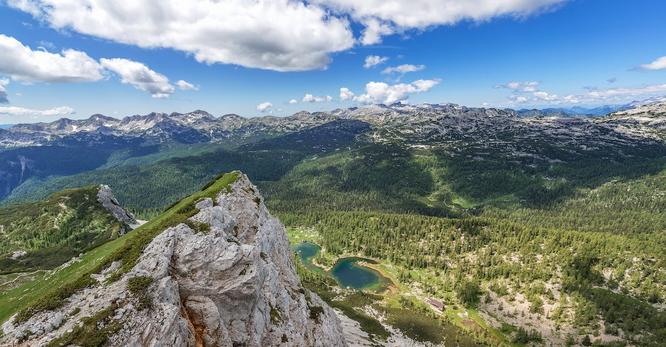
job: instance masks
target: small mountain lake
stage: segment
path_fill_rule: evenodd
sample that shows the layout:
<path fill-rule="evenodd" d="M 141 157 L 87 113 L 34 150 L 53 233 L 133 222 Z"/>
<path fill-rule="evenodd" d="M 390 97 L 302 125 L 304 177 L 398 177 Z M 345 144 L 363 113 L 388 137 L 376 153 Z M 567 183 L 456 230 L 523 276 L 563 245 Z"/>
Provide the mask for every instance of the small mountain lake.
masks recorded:
<path fill-rule="evenodd" d="M 377 271 L 358 263 L 377 263 L 369 259 L 354 257 L 349 257 L 338 260 L 331 270 L 331 274 L 338 282 L 343 287 L 348 287 L 356 289 L 380 289 L 385 287 L 389 280 L 384 277 Z"/>
<path fill-rule="evenodd" d="M 300 258 L 301 262 L 310 270 L 315 271 L 323 271 L 322 269 L 313 264 L 312 260 L 320 251 L 320 246 L 314 243 L 308 242 L 302 242 L 297 245 L 294 248 L 296 252 Z"/>
<path fill-rule="evenodd" d="M 327 274 L 334 278 L 338 283 L 342 287 L 358 289 L 381 290 L 386 288 L 390 281 L 375 270 L 363 265 L 363 263 L 376 264 L 374 260 L 357 257 L 345 257 L 338 260 Z M 318 255 L 321 249 L 319 245 L 309 242 L 302 242 L 297 245 L 294 248 L 304 265 L 309 269 L 315 271 L 324 272 L 324 270 L 312 263 L 312 259 Z"/>

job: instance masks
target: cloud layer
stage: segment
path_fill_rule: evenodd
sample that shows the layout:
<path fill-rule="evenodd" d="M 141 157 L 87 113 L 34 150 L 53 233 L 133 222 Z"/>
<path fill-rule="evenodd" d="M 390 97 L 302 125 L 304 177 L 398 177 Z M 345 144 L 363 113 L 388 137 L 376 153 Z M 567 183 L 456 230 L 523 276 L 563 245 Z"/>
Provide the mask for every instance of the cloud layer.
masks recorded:
<path fill-rule="evenodd" d="M 40 50 L 33 50 L 29 47 L 24 45 L 14 38 L 0 34 L 0 73 L 6 74 L 15 80 L 30 82 L 34 81 L 57 82 L 82 82 L 97 81 L 103 78 L 103 69 L 99 63 L 83 52 L 70 49 L 64 50 L 60 53 L 52 53 Z"/>
<path fill-rule="evenodd" d="M 393 103 L 406 101 L 412 94 L 418 94 L 428 91 L 441 82 L 438 80 L 418 80 L 411 83 L 401 83 L 392 85 L 382 82 L 371 82 L 367 83 L 365 89 L 366 93 L 355 97 L 354 100 L 366 104 L 393 104 Z"/>
<path fill-rule="evenodd" d="M 595 99 L 612 99 L 620 97 L 639 97 L 649 95 L 661 94 L 666 93 L 666 84 L 657 84 L 653 85 L 648 85 L 639 87 L 621 88 L 614 88 L 594 90 L 589 91 L 585 96 Z"/>
<path fill-rule="evenodd" d="M 201 63 L 226 63 L 248 67 L 284 71 L 297 71 L 324 68 L 329 62 L 331 53 L 346 50 L 353 46 L 354 40 L 348 21 L 341 17 L 329 16 L 325 10 L 318 6 L 290 0 L 232 0 L 218 1 L 212 0 L 190 1 L 166 0 L 117 1 L 111 0 L 8 0 L 9 5 L 29 13 L 57 29 L 70 29 L 80 33 L 146 48 L 170 48 L 191 54 Z"/>
<path fill-rule="evenodd" d="M 484 21 L 500 16 L 524 17 L 550 8 L 568 0 L 479 0 L 475 1 L 443 0 L 230 0 L 221 1 L 213 0 L 186 1 L 170 0 L 143 0 L 125 1 L 103 0 L 7 0 L 8 5 L 26 12 L 58 29 L 69 29 L 80 33 L 146 48 L 169 48 L 192 54 L 199 62 L 235 64 L 246 67 L 285 71 L 299 71 L 324 68 L 330 61 L 331 54 L 352 48 L 356 42 L 367 45 L 381 42 L 384 36 L 411 30 L 422 30 L 434 26 L 454 24 L 463 20 Z M 363 26 L 360 39 L 355 39 L 348 17 Z"/>
<path fill-rule="evenodd" d="M 482 0 L 470 1 L 448 0 L 316 0 L 314 2 L 334 9 L 339 13 L 350 15 L 356 21 L 362 23 L 365 27 L 361 40 L 362 44 L 373 44 L 381 42 L 383 36 L 412 29 L 423 30 L 430 27 L 442 25 L 450 25 L 466 20 L 481 22 L 500 16 L 506 16 L 523 17 L 546 10 L 556 5 L 563 3 L 567 0 Z"/>
<path fill-rule="evenodd" d="M 110 59 L 102 58 L 99 62 L 90 57 L 86 53 L 70 49 L 64 50 L 60 53 L 53 53 L 42 50 L 33 50 L 12 37 L 0 34 L 0 74 L 5 74 L 18 81 L 29 82 L 54 82 L 67 83 L 100 81 L 108 70 L 120 75 L 122 83 L 129 84 L 140 90 L 149 92 L 153 97 L 164 98 L 174 93 L 175 87 L 170 84 L 167 77 L 150 69 L 142 63 L 122 58 L 116 58 Z M 6 79 L 0 79 L 0 103 L 8 102 L 5 87 L 10 81 Z M 198 87 L 184 80 L 178 80 L 175 85 L 182 90 L 198 90 Z"/>
<path fill-rule="evenodd" d="M 7 103 L 9 102 L 8 97 L 6 91 L 6 87 L 9 83 L 9 80 L 7 79 L 0 79 L 0 103 Z"/>
<path fill-rule="evenodd" d="M 507 97 L 510 104 L 557 105 L 586 104 L 607 103 L 619 103 L 631 101 L 647 97 L 661 95 L 666 93 L 666 84 L 662 84 L 646 85 L 638 87 L 595 88 L 587 88 L 587 92 L 584 93 L 561 95 L 542 90 L 541 89 L 538 82 L 510 82 L 496 87 L 501 88 L 505 88 L 511 90 L 512 94 Z"/>
<path fill-rule="evenodd" d="M 0 115 L 7 116 L 19 116 L 21 117 L 30 116 L 38 118 L 39 117 L 61 117 L 70 115 L 75 113 L 72 108 L 64 106 L 50 109 L 40 110 L 26 108 L 13 106 L 6 106 L 4 107 L 0 107 Z"/>
<path fill-rule="evenodd" d="M 497 86 L 497 88 L 502 88 L 509 89 L 514 91 L 523 92 L 536 92 L 539 86 L 539 82 L 533 81 L 529 81 L 521 82 L 517 81 L 513 81 L 508 83 Z"/>

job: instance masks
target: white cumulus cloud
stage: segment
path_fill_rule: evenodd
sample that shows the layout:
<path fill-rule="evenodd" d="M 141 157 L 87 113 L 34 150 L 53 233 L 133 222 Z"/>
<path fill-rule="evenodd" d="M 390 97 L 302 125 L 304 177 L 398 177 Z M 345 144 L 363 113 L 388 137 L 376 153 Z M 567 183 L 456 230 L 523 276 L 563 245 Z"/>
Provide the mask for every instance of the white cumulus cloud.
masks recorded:
<path fill-rule="evenodd" d="M 363 67 L 367 69 L 371 68 L 378 65 L 385 63 L 389 58 L 375 55 L 366 56 Z"/>
<path fill-rule="evenodd" d="M 374 18 L 367 18 L 362 20 L 364 27 L 363 33 L 360 41 L 364 45 L 371 45 L 381 43 L 383 36 L 389 35 L 394 33 L 395 29 L 390 25 L 378 19 Z"/>
<path fill-rule="evenodd" d="M 79 33 L 146 48 L 170 48 L 192 54 L 198 62 L 235 64 L 246 67 L 283 71 L 299 71 L 324 68 L 330 61 L 330 54 L 351 48 L 355 42 L 349 23 L 345 16 L 334 16 L 320 6 L 308 2 L 289 0 L 208 0 L 190 1 L 168 0 L 140 0 L 126 1 L 104 0 L 7 0 L 8 5 L 24 11 L 45 22 L 55 29 L 68 29 Z"/>
<path fill-rule="evenodd" d="M 414 72 L 421 71 L 425 69 L 425 65 L 420 65 L 404 64 L 399 66 L 389 67 L 385 68 L 382 72 L 382 74 L 392 74 L 396 73 L 402 75 L 410 72 Z"/>
<path fill-rule="evenodd" d="M 182 90 L 186 91 L 191 90 L 195 91 L 199 90 L 199 87 L 192 84 L 184 80 L 178 80 L 176 83 L 176 87 L 177 85 L 180 90 Z"/>
<path fill-rule="evenodd" d="M 292 104 L 296 104 L 299 102 L 295 99 L 292 99 L 287 103 Z"/>
<path fill-rule="evenodd" d="M 544 101 L 556 101 L 560 100 L 559 96 L 555 94 L 553 94 L 543 91 L 538 91 L 533 93 L 534 96 L 538 99 Z"/>
<path fill-rule="evenodd" d="M 581 97 L 577 95 L 569 94 L 571 95 L 567 95 L 562 98 L 561 97 L 561 102 L 565 104 L 577 104 L 581 102 Z"/>
<path fill-rule="evenodd" d="M 641 65 L 641 69 L 642 68 L 646 70 L 662 70 L 666 69 L 666 56 L 663 56 L 659 58 L 650 63 Z"/>
<path fill-rule="evenodd" d="M 15 80 L 31 82 L 35 81 L 50 82 L 78 82 L 97 81 L 103 78 L 103 70 L 99 63 L 83 52 L 70 49 L 66 49 L 59 53 L 52 53 L 41 50 L 33 50 L 12 37 L 0 34 L 0 73 L 6 74 Z"/>
<path fill-rule="evenodd" d="M 340 88 L 340 93 L 339 95 L 340 99 L 344 101 L 351 100 L 353 99 L 355 94 L 349 89 L 345 87 L 341 87 L 343 88 Z"/>
<path fill-rule="evenodd" d="M 272 103 L 268 102 L 265 102 L 258 104 L 256 107 L 257 110 L 263 113 L 271 110 L 273 106 Z"/>
<path fill-rule="evenodd" d="M 311 103 L 320 102 L 328 102 L 332 101 L 332 97 L 327 95 L 328 96 L 315 96 L 311 94 L 307 93 L 306 93 L 302 99 L 302 102 L 307 102 Z"/>
<path fill-rule="evenodd" d="M 153 98 L 165 98 L 174 93 L 175 87 L 170 84 L 167 77 L 152 70 L 142 63 L 126 59 L 119 58 L 108 59 L 104 58 L 100 60 L 103 67 L 114 72 L 120 76 L 122 83 L 129 84 L 140 90 L 150 93 Z"/>
<path fill-rule="evenodd" d="M 513 81 L 508 83 L 496 86 L 499 88 L 504 88 L 520 92 L 534 92 L 538 91 L 539 82 L 533 81 L 527 81 L 521 82 L 517 81 Z"/>
<path fill-rule="evenodd" d="M 432 80 L 418 80 L 411 83 L 402 83 L 390 85 L 383 82 L 371 82 L 367 83 L 365 89 L 366 93 L 355 97 L 354 100 L 362 103 L 371 104 L 377 103 L 388 104 L 405 101 L 413 94 L 423 93 L 428 91 L 441 82 L 438 80 L 430 79 Z"/>
<path fill-rule="evenodd" d="M 84 52 L 73 50 L 64 50 L 60 53 L 53 53 L 43 50 L 33 50 L 12 37 L 0 34 L 0 73 L 6 74 L 15 80 L 27 82 L 87 82 L 98 81 L 104 78 L 107 70 L 117 73 L 121 78 L 122 83 L 130 84 L 138 89 L 149 92 L 153 97 L 160 98 L 167 97 L 175 91 L 175 87 L 169 83 L 168 78 L 150 69 L 141 63 L 121 58 L 106 59 L 102 58 L 99 62 L 90 57 Z M 198 90 L 198 87 L 184 80 L 180 80 L 175 84 L 182 90 Z M 0 84 L 0 102 L 7 99 L 5 87 L 8 82 Z"/>

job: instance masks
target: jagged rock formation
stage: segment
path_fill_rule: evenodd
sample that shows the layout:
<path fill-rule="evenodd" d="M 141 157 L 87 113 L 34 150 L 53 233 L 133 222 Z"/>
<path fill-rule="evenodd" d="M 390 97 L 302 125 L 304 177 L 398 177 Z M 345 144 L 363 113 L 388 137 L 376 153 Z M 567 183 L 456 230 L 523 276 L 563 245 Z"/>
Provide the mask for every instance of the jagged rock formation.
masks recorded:
<path fill-rule="evenodd" d="M 128 226 L 132 226 L 137 224 L 137 221 L 133 215 L 120 206 L 119 202 L 115 198 L 111 189 L 108 185 L 100 185 L 97 196 L 98 201 L 101 203 L 103 207 L 107 210 L 119 221 L 124 224 Z"/>
<path fill-rule="evenodd" d="M 118 119 L 97 115 L 81 120 L 62 119 L 51 123 L 18 124 L 0 133 L 0 148 L 11 148 L 48 145 L 55 146 L 126 146 L 173 141 L 183 143 L 221 142 L 230 139 L 241 141 L 247 138 L 291 134 L 327 124 L 331 128 L 337 125 L 348 125 L 343 120 L 361 121 L 373 125 L 372 141 L 398 141 L 417 146 L 445 145 L 450 147 L 485 146 L 493 147 L 493 143 L 486 145 L 486 141 L 499 142 L 499 150 L 510 146 L 512 155 L 526 153 L 547 159 L 545 154 L 535 153 L 529 146 L 537 139 L 544 139 L 550 144 L 562 144 L 575 149 L 597 147 L 618 151 L 624 146 L 649 145 L 661 140 L 661 134 L 655 134 L 654 127 L 663 130 L 665 104 L 657 102 L 644 105 L 625 105 L 622 112 L 599 118 L 572 118 L 566 115 L 542 110 L 516 111 L 509 109 L 481 108 L 466 107 L 453 104 L 389 105 L 373 105 L 333 110 L 329 112 L 300 112 L 288 117 L 264 117 L 244 118 L 234 114 L 215 117 L 204 111 L 185 113 L 154 113 Z M 636 117 L 636 113 L 649 113 L 650 117 Z"/>
<path fill-rule="evenodd" d="M 302 287 L 297 276 L 284 226 L 267 211 L 259 192 L 242 173 L 228 191 L 223 190 L 214 199 L 206 198 L 196 203 L 197 212 L 188 221 L 165 230 L 152 240 L 142 253 L 136 265 L 118 280 L 108 283 L 107 278 L 121 264 L 115 264 L 97 276 L 98 284 L 76 293 L 58 310 L 38 313 L 23 323 L 15 324 L 13 319 L 3 324 L 4 336 L 0 338 L 0 344 L 11 344 L 26 340 L 29 345 L 73 343 L 72 337 L 91 324 L 107 345 L 120 346 L 337 346 L 345 346 L 340 323 L 334 311 L 317 296 Z"/>

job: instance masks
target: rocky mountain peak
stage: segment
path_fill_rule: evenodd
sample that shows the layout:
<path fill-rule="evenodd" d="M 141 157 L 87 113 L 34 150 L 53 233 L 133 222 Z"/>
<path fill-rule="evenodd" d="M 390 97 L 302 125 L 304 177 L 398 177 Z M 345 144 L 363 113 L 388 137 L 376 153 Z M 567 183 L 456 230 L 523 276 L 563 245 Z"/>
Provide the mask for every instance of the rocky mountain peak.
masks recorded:
<path fill-rule="evenodd" d="M 102 114 L 94 114 L 89 117 L 89 120 L 96 121 L 118 121 L 118 120 L 112 117 L 106 116 Z"/>
<path fill-rule="evenodd" d="M 203 110 L 198 109 L 188 113 L 191 115 L 198 115 L 204 117 L 212 118 L 214 116 L 208 112 L 204 110 Z"/>
<path fill-rule="evenodd" d="M 22 341 L 31 345 L 41 345 L 52 342 L 59 344 L 81 344 L 85 329 L 90 329 L 109 345 L 192 346 L 345 346 L 341 325 L 334 311 L 316 295 L 303 288 L 296 273 L 291 251 L 284 226 L 268 212 L 262 196 L 245 175 L 239 173 L 237 180 L 214 196 L 198 200 L 193 204 L 194 214 L 186 222 L 168 228 L 157 235 L 146 247 L 131 270 L 112 282 L 108 276 L 122 265 L 115 263 L 95 276 L 96 284 L 76 293 L 61 308 L 38 313 L 19 324 L 12 318 L 4 324 L 0 344 L 12 344 Z M 133 235 L 143 232 L 139 227 Z"/>

